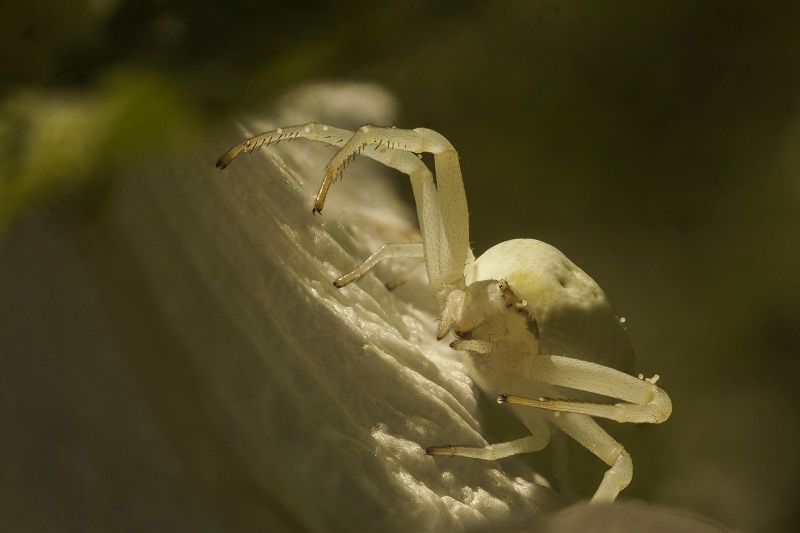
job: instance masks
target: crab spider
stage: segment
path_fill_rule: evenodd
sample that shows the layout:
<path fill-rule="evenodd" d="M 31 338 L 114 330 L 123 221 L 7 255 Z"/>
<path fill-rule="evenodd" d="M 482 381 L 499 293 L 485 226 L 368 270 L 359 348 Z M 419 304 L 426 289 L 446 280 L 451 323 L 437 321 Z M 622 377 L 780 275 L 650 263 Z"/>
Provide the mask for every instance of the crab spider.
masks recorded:
<path fill-rule="evenodd" d="M 627 451 L 595 422 L 593 417 L 636 423 L 661 423 L 669 417 L 672 407 L 668 395 L 656 385 L 657 376 L 647 380 L 631 375 L 634 353 L 622 326 L 598 284 L 555 248 L 538 240 L 520 239 L 499 243 L 475 260 L 469 244 L 467 203 L 456 149 L 440 133 L 422 128 L 411 130 L 365 126 L 355 131 L 314 123 L 273 130 L 239 143 L 216 162 L 223 169 L 237 156 L 280 141 L 305 138 L 341 148 L 325 168 L 325 176 L 315 196 L 312 213 L 322 212 L 328 189 L 353 157 L 360 153 L 410 176 L 423 243 L 385 244 L 359 267 L 333 282 L 339 288 L 361 278 L 382 260 L 398 257 L 424 257 L 428 278 L 440 306 L 440 321 L 436 336 L 441 340 L 452 331 L 455 337 L 449 346 L 468 355 L 472 378 L 486 394 L 510 406 L 532 435 L 514 441 L 481 447 L 449 446 L 427 448 L 426 454 L 493 460 L 545 448 L 552 432 L 560 429 L 610 466 L 591 501 L 612 502 L 632 479 L 632 461 Z M 436 178 L 418 156 L 425 151 L 434 155 Z"/>

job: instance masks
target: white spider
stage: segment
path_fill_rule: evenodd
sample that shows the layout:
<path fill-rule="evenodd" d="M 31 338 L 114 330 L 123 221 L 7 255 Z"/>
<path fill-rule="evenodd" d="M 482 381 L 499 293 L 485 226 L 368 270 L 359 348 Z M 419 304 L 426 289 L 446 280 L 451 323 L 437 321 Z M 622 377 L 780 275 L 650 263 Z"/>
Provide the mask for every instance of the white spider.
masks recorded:
<path fill-rule="evenodd" d="M 237 156 L 278 141 L 305 138 L 341 148 L 328 164 L 314 202 L 313 213 L 321 212 L 329 188 L 353 157 L 360 153 L 410 175 L 423 243 L 385 244 L 356 269 L 333 282 L 338 288 L 359 279 L 382 260 L 394 257 L 423 257 L 431 286 L 440 303 L 441 318 L 436 337 L 442 339 L 452 330 L 456 337 L 450 346 L 469 355 L 472 377 L 485 393 L 509 405 L 530 431 L 531 436 L 485 447 L 448 446 L 427 448 L 426 453 L 493 460 L 544 448 L 555 429 L 563 431 L 610 466 L 591 501 L 613 501 L 632 479 L 632 464 L 629 454 L 591 418 L 600 417 L 622 422 L 661 423 L 669 417 L 672 407 L 668 395 L 655 384 L 659 376 L 646 380 L 632 376 L 633 352 L 622 325 L 598 285 L 554 247 L 536 240 L 520 239 L 499 243 L 475 261 L 469 243 L 467 203 L 456 149 L 438 132 L 423 128 L 411 130 L 365 126 L 355 132 L 315 123 L 272 130 L 238 144 L 218 160 L 217 167 L 224 168 Z M 417 154 L 434 153 L 436 180 Z"/>

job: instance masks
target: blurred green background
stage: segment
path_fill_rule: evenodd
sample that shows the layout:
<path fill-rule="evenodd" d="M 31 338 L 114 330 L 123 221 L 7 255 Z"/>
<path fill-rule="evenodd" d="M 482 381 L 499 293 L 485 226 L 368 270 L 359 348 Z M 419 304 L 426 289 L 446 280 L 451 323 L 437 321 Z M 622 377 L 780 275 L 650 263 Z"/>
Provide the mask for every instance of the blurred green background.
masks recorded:
<path fill-rule="evenodd" d="M 5 7 L 0 27 L 0 229 L 6 242 L 28 221 L 60 208 L 79 218 L 101 209 L 118 171 L 190 150 L 192 144 L 230 126 L 233 117 L 266 111 L 285 90 L 308 81 L 369 80 L 389 88 L 403 105 L 398 127 L 430 127 L 446 135 L 459 151 L 469 199 L 475 255 L 499 241 L 532 236 L 555 245 L 599 282 L 627 322 L 643 374 L 659 374 L 674 403 L 674 415 L 663 427 L 616 427 L 612 433 L 623 443 L 636 438 L 634 483 L 624 495 L 695 511 L 737 528 L 779 532 L 800 529 L 800 454 L 797 450 L 800 351 L 800 2 L 695 1 L 572 3 L 549 1 L 309 2 L 240 0 L 224 2 L 34 0 Z M 220 154 L 232 140 L 220 139 Z M 14 313 L 0 302 L 1 313 Z"/>

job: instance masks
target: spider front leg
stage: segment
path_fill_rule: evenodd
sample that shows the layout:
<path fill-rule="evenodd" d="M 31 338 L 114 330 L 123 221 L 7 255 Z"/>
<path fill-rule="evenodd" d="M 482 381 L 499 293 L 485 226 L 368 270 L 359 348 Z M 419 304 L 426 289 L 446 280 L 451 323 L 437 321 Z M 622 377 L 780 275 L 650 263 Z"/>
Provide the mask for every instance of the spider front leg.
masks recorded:
<path fill-rule="evenodd" d="M 457 152 L 447 139 L 435 131 L 423 128 L 411 130 L 378 127 L 367 125 L 356 131 L 346 144 L 332 159 L 326 167 L 325 177 L 315 197 L 314 212 L 321 212 L 331 184 L 340 177 L 348 162 L 357 154 L 363 154 L 374 158 L 373 151 L 384 150 L 408 154 L 433 153 L 436 175 L 435 186 L 430 172 L 424 175 L 416 168 L 400 169 L 411 177 L 425 253 L 426 266 L 431 286 L 437 294 L 447 285 L 464 286 L 464 269 L 475 260 L 469 245 L 469 232 L 467 204 Z"/>
<path fill-rule="evenodd" d="M 356 132 L 316 123 L 280 128 L 248 139 L 231 149 L 217 161 L 217 167 L 224 168 L 241 153 L 249 153 L 264 146 L 282 141 L 303 138 L 341 147 L 326 168 L 325 176 L 315 196 L 313 213 L 321 212 L 330 186 L 341 174 L 349 160 L 360 153 L 408 175 L 411 180 L 423 242 L 423 254 L 430 283 L 437 293 L 449 284 L 464 285 L 464 268 L 473 261 L 468 236 L 468 213 L 457 153 L 450 143 L 440 134 L 428 129 L 409 130 L 364 126 Z M 419 248 L 392 244 L 386 249 L 380 250 L 352 272 L 336 281 L 345 285 L 364 275 L 383 258 L 399 256 L 417 256 Z M 429 151 L 434 154 L 437 176 L 435 183 L 431 172 L 416 154 Z"/>
<path fill-rule="evenodd" d="M 321 142 L 325 144 L 340 147 L 344 146 L 353 135 L 353 131 L 318 123 L 308 123 L 300 125 L 275 129 L 247 139 L 235 146 L 217 160 L 216 165 L 219 169 L 224 169 L 237 157 L 242 154 L 248 154 L 263 147 L 283 141 L 288 141 L 298 139 L 304 139 Z"/>
<path fill-rule="evenodd" d="M 672 409 L 671 400 L 665 391 L 655 385 L 656 378 L 648 380 L 640 379 L 606 366 L 562 356 L 546 355 L 538 354 L 522 358 L 514 369 L 514 373 L 522 377 L 550 384 L 599 394 L 625 401 L 611 405 L 547 398 L 535 399 L 512 395 L 500 395 L 498 402 L 535 407 L 558 412 L 566 412 L 610 419 L 622 423 L 662 423 L 670 416 Z"/>
<path fill-rule="evenodd" d="M 621 491 L 630 483 L 633 473 L 633 466 L 630 456 L 621 444 L 615 440 L 590 417 L 585 415 L 558 412 L 550 421 L 568 435 L 611 467 L 604 475 L 602 482 L 591 499 L 592 503 L 605 502 L 613 502 Z"/>
<path fill-rule="evenodd" d="M 217 160 L 216 166 L 221 169 L 226 168 L 235 158 L 244 153 L 248 154 L 262 147 L 281 142 L 302 139 L 311 140 L 338 147 L 344 147 L 355 133 L 349 130 L 318 123 L 308 123 L 301 125 L 278 128 L 250 138 L 235 146 Z M 366 155 L 371 158 L 410 176 L 414 193 L 419 205 L 432 202 L 433 177 L 421 160 L 413 154 L 400 150 L 370 150 Z M 424 251 L 421 243 L 399 243 L 384 245 L 353 271 L 337 279 L 333 284 L 340 288 L 363 277 L 383 259 L 395 257 L 424 257 Z M 323 206 L 315 201 L 314 212 L 320 212 Z M 329 184 L 323 180 L 323 186 L 326 191 Z"/>
<path fill-rule="evenodd" d="M 351 272 L 339 278 L 333 282 L 334 286 L 341 288 L 348 284 L 360 279 L 379 263 L 385 259 L 402 257 L 405 258 L 413 258 L 424 257 L 423 243 L 394 243 L 392 244 L 385 244 L 375 252 L 363 263 Z"/>
<path fill-rule="evenodd" d="M 543 431 L 536 434 L 512 441 L 503 443 L 491 444 L 484 447 L 458 446 L 448 446 L 430 447 L 426 449 L 426 454 L 434 456 L 453 456 L 493 461 L 519 454 L 538 451 L 546 447 L 551 439 L 548 431 Z"/>
<path fill-rule="evenodd" d="M 605 474 L 602 482 L 592 499 L 593 502 L 611 502 L 631 482 L 633 469 L 631 458 L 623 446 L 606 433 L 591 417 L 608 418 L 619 422 L 648 423 L 661 423 L 671 415 L 672 405 L 669 396 L 654 383 L 658 379 L 643 380 L 598 364 L 562 356 L 542 355 L 531 355 L 521 359 L 514 369 L 515 375 L 553 385 L 591 392 L 625 401 L 611 405 L 570 400 L 542 398 L 535 399 L 503 394 L 498 398 L 498 402 L 538 408 L 553 411 L 555 416 L 550 421 L 560 429 L 598 457 L 611 467 Z"/>

